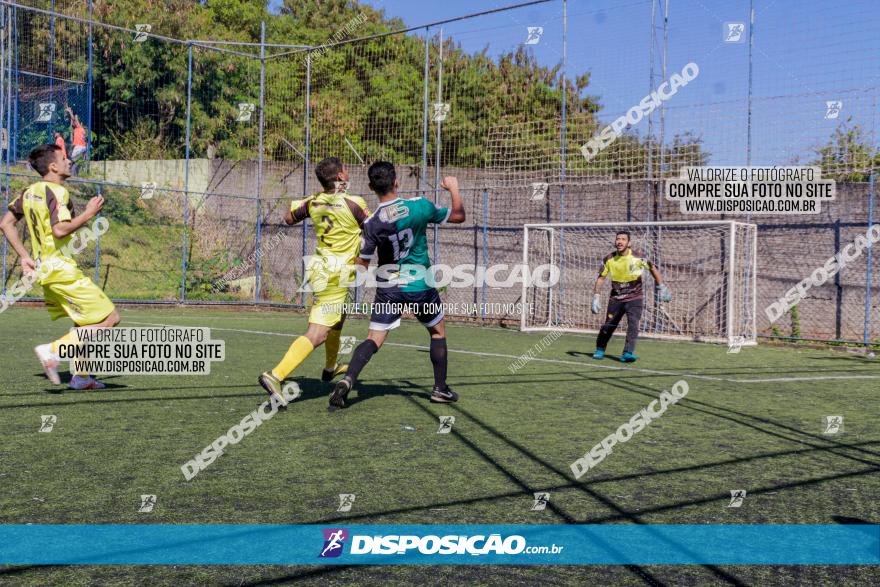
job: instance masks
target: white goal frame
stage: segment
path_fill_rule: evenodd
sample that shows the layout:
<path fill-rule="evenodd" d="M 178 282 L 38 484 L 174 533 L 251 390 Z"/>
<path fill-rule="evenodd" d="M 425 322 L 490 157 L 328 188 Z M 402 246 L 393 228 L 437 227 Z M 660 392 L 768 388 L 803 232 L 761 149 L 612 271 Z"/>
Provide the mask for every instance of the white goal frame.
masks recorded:
<path fill-rule="evenodd" d="M 523 225 L 523 265 L 531 271 L 529 255 L 530 234 L 539 231 L 548 232 L 550 236 L 549 258 L 545 262 L 555 265 L 558 257 L 556 232 L 561 231 L 560 238 L 564 238 L 564 229 L 593 228 L 616 230 L 631 227 L 719 227 L 727 230 L 726 238 L 728 249 L 725 260 L 729 276 L 737 276 L 737 230 L 745 230 L 741 241 L 749 240 L 751 249 L 744 278 L 736 285 L 743 288 L 744 295 L 740 309 L 745 313 L 743 323 L 737 328 L 734 322 L 736 308 L 730 285 L 725 292 L 726 318 L 723 335 L 708 335 L 694 336 L 641 331 L 639 337 L 673 340 L 725 343 L 732 346 L 749 346 L 757 344 L 757 224 L 734 221 L 701 220 L 695 221 L 562 223 L 532 223 Z M 523 307 L 520 328 L 523 332 L 546 331 L 558 331 L 580 333 L 597 333 L 599 328 L 579 327 L 569 327 L 554 323 L 553 312 L 548 310 L 547 324 L 529 324 L 529 284 L 523 281 L 521 299 Z M 558 285 L 550 289 L 547 295 L 547 304 L 550 309 L 554 309 L 554 301 L 559 298 Z M 559 267 L 563 279 L 567 268 Z M 584 313 L 589 314 L 589 306 L 584 306 Z M 597 251 L 598 258 L 605 256 Z M 657 268 L 663 272 L 662 265 Z"/>

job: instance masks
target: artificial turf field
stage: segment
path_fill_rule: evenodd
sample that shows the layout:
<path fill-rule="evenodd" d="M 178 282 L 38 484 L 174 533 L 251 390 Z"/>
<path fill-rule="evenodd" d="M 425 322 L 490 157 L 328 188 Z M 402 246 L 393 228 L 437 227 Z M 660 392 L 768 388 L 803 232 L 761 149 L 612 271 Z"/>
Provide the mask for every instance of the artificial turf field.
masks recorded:
<path fill-rule="evenodd" d="M 104 378 L 107 390 L 83 392 L 52 388 L 38 364 L 31 347 L 58 337 L 70 324 L 50 321 L 43 308 L 14 306 L 0 316 L 0 432 L 0 523 L 331 524 L 350 523 L 523 524 L 606 523 L 641 524 L 880 523 L 880 364 L 861 355 L 825 350 L 757 346 L 732 355 L 721 345 L 640 340 L 636 365 L 590 359 L 594 337 L 563 334 L 515 374 L 507 367 L 546 335 L 449 323 L 449 384 L 462 396 L 458 405 L 442 406 L 427 402 L 433 380 L 424 329 L 407 320 L 365 369 L 347 410 L 331 414 L 326 410 L 330 386 L 319 381 L 324 352 L 320 348 L 293 374 L 304 395 L 233 447 L 187 483 L 179 467 L 266 399 L 255 377 L 275 364 L 296 334 L 305 331 L 306 316 L 295 312 L 161 307 L 122 309 L 123 326 L 169 325 L 206 326 L 226 344 L 226 361 L 214 364 L 209 376 L 121 376 Z M 0 567 L 0 585 L 141 585 L 384 584 L 540 585 L 877 584 L 880 571 L 875 567 L 651 566 L 647 567 L 474 567 L 275 566 Z M 688 381 L 689 395 L 576 482 L 568 465 L 680 379 Z M 835 436 L 823 434 L 822 417 L 844 415 L 844 432 Z M 343 334 L 364 338 L 368 322 L 351 318 Z M 533 492 L 550 491 L 548 508 L 532 512 Z M 158 496 L 154 512 L 138 513 L 142 493 Z M 742 508 L 728 508 L 732 488 L 748 490 Z M 351 512 L 337 512 L 341 493 L 357 495 Z M 439 416 L 455 416 L 452 434 L 438 434 Z M 41 414 L 58 416 L 52 433 L 40 433 Z M 614 337 L 608 355 L 615 356 L 622 350 L 622 338 Z"/>

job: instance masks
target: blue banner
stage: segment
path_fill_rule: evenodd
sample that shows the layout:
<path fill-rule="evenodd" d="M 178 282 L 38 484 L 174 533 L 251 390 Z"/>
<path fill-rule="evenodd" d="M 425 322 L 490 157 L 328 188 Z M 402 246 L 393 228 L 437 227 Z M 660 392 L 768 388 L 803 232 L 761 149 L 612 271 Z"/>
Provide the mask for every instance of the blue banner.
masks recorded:
<path fill-rule="evenodd" d="M 617 564 L 654 565 L 691 564 L 737 565 L 880 564 L 880 525 L 336 525 L 131 525 L 0 525 L 0 564 L 25 565 L 90 564 L 108 565 L 151 564 L 197 565 L 210 564 L 322 565 L 327 564 L 562 564 L 566 565 Z"/>

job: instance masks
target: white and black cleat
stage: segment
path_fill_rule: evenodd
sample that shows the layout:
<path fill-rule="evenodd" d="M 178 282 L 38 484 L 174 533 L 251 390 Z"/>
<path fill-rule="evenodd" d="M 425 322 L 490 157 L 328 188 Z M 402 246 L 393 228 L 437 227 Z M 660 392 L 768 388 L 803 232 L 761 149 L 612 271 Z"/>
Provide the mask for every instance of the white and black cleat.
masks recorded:
<path fill-rule="evenodd" d="M 429 400 L 434 403 L 452 403 L 458 401 L 458 394 L 452 390 L 447 385 L 444 388 L 434 387 Z"/>

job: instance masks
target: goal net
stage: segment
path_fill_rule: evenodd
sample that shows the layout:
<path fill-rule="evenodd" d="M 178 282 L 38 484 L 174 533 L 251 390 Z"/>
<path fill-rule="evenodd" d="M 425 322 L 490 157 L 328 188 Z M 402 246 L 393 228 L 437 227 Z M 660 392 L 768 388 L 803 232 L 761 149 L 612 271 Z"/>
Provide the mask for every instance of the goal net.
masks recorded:
<path fill-rule="evenodd" d="M 756 338 L 756 263 L 757 229 L 756 225 L 730 221 L 692 221 L 685 222 L 584 223 L 528 224 L 524 226 L 523 261 L 532 273 L 540 265 L 550 264 L 559 267 L 559 281 L 550 288 L 529 284 L 523 286 L 522 330 L 562 330 L 580 332 L 597 332 L 604 321 L 610 288 L 610 275 L 600 292 L 602 311 L 594 316 L 590 309 L 595 281 L 601 269 L 603 257 L 613 252 L 616 231 L 631 232 L 631 247 L 656 266 L 672 294 L 671 302 L 660 302 L 650 271 L 643 274 L 645 301 L 640 327 L 643 336 L 754 345 Z M 619 327 L 625 329 L 625 318 Z"/>

